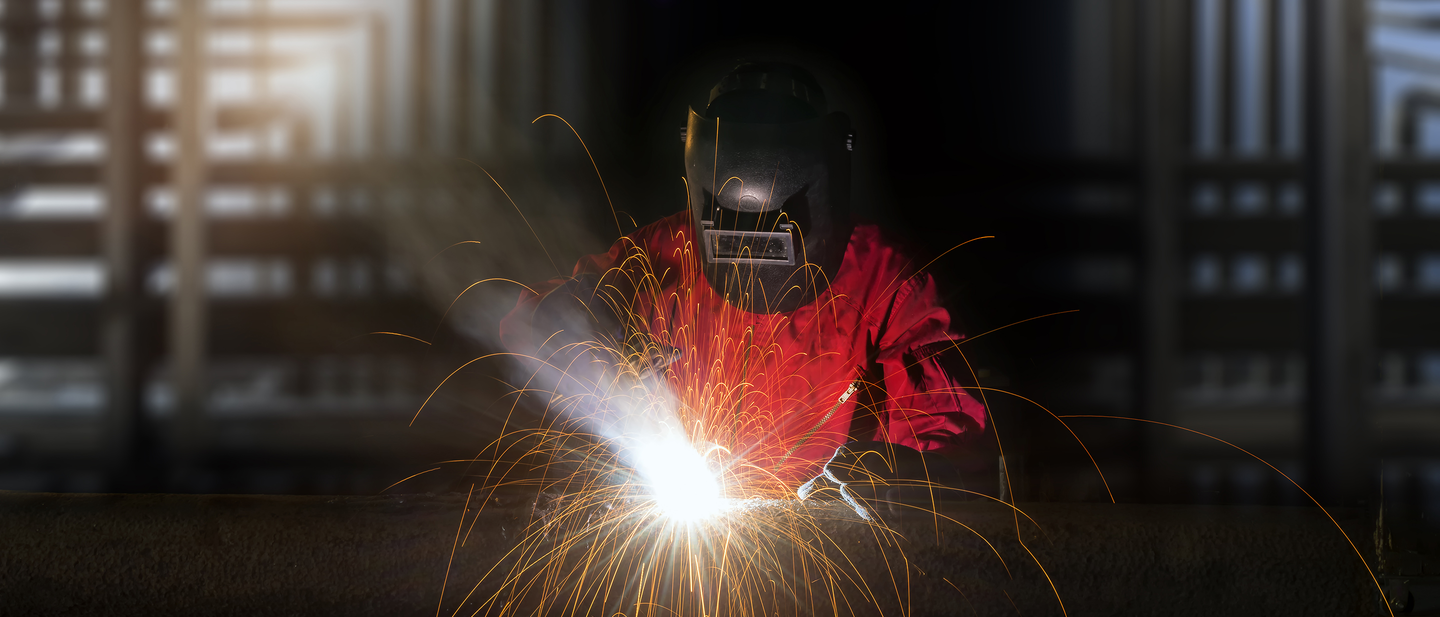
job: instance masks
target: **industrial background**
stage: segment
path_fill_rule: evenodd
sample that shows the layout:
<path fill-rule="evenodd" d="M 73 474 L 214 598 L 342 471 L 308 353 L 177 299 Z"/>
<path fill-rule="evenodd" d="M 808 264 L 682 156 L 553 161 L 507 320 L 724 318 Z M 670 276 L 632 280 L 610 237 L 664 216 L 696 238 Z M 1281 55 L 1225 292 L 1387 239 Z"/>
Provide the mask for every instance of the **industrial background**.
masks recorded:
<path fill-rule="evenodd" d="M 480 279 L 543 280 L 616 238 L 607 195 L 627 228 L 684 208 L 678 133 L 686 108 L 739 59 L 768 55 L 809 63 L 857 123 L 857 208 L 933 255 L 978 235 L 997 236 L 950 253 L 932 266 L 965 329 L 973 334 L 1046 313 L 1079 309 L 996 332 L 969 350 L 983 384 L 1017 391 L 1061 414 L 1117 415 L 1172 423 L 1214 435 L 1265 458 L 1333 504 L 1384 500 L 1440 519 L 1440 2 L 1413 0 L 1036 0 L 1002 3 L 897 2 L 850 15 L 833 6 L 734 1 L 267 0 L 191 1 L 6 0 L 0 24 L 0 490 L 372 494 L 411 474 L 442 467 L 391 490 L 440 491 L 464 483 L 462 460 L 492 440 L 511 407 L 503 361 L 467 366 L 414 418 L 421 403 L 452 369 L 495 348 L 493 330 L 518 288 L 497 280 L 455 296 Z M 1298 505 L 1303 497 L 1267 467 L 1229 446 L 1177 430 L 1117 420 L 1072 419 L 1121 501 Z M 1038 408 L 990 399 L 1022 500 L 1105 500 L 1105 489 L 1065 429 Z M 560 114 L 584 137 L 595 166 L 565 124 L 540 114 Z"/>

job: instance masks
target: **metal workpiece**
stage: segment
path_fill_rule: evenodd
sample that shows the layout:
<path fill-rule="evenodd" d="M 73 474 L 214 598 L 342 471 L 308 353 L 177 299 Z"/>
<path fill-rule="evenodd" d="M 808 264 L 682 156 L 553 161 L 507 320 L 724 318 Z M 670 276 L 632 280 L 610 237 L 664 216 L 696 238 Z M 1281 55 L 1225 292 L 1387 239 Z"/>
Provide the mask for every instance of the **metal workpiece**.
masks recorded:
<path fill-rule="evenodd" d="M 525 525 L 538 516 L 534 496 L 468 497 L 464 494 L 357 497 L 0 494 L 0 615 L 347 615 L 490 614 L 482 604 L 501 590 L 499 575 L 484 576 L 516 544 Z M 1020 505 L 1039 527 L 999 503 L 969 502 L 945 505 L 942 518 L 922 513 L 891 521 L 890 534 L 862 522 L 843 502 L 760 502 L 725 516 L 810 517 L 812 537 L 778 541 L 779 554 L 787 543 L 816 542 L 836 567 L 831 582 L 844 614 L 987 615 L 1062 615 L 1060 601 L 1068 615 L 1384 615 L 1379 593 L 1359 557 L 1328 518 L 1315 508 L 1213 507 L 1049 503 Z M 773 614 L 832 614 L 823 581 L 789 580 L 802 593 L 765 599 Z M 1364 555 L 1375 555 L 1362 510 L 1331 511 Z M 612 585 L 605 614 L 635 614 L 624 585 Z M 779 583 L 797 574 L 769 572 Z M 503 597 L 523 605 L 535 599 Z"/>

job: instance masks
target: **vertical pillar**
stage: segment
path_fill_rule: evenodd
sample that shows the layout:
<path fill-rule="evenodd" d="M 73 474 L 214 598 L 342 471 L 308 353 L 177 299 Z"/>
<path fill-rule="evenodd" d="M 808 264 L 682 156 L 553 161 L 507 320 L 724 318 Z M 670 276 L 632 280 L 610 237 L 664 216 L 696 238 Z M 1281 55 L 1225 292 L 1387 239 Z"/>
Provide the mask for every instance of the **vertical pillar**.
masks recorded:
<path fill-rule="evenodd" d="M 1369 178 L 1368 101 L 1371 88 L 1367 64 L 1367 3 L 1363 0 L 1318 0 L 1306 4 L 1307 50 L 1306 100 L 1308 229 L 1308 370 L 1305 433 L 1307 479 L 1323 503 L 1351 504 L 1367 495 L 1364 485 L 1369 476 L 1367 411 L 1372 339 L 1370 311 L 1373 294 L 1369 279 L 1371 226 L 1366 197 Z"/>
<path fill-rule="evenodd" d="M 407 56 L 410 60 L 410 90 L 412 97 L 409 110 L 408 131 L 411 136 L 410 151 L 415 154 L 429 154 L 436 139 L 433 129 L 434 124 L 429 121 L 434 110 L 432 91 L 434 86 L 431 73 L 431 56 L 434 49 L 434 43 L 431 38 L 433 30 L 433 13 L 431 0 L 411 0 L 410 33 Z"/>
<path fill-rule="evenodd" d="M 143 426 L 143 382 L 146 368 L 139 326 L 142 315 L 144 266 L 142 247 L 144 215 L 142 199 L 144 192 L 143 59 L 144 4 L 120 1 L 107 7 L 106 28 L 107 49 L 106 58 L 107 88 L 103 119 L 106 152 L 102 173 L 106 206 L 100 228 L 101 250 L 107 269 L 106 297 L 101 316 L 100 347 L 106 378 L 106 411 L 103 419 L 108 451 L 105 456 L 110 468 L 124 474 L 134 465 L 137 454 L 146 449 Z M 115 490 L 124 490 L 127 480 L 114 477 Z"/>
<path fill-rule="evenodd" d="M 450 102 L 448 109 L 450 120 L 448 130 L 450 136 L 447 144 L 451 153 L 463 156 L 470 154 L 473 150 L 471 146 L 471 106 L 472 88 L 471 84 L 473 55 L 470 50 L 474 44 L 471 40 L 485 35 L 471 30 L 473 3 L 459 0 L 451 6 L 450 45 L 445 52 L 451 57 Z"/>
<path fill-rule="evenodd" d="M 544 95 L 545 111 L 560 114 L 582 131 L 589 125 L 587 115 L 596 101 L 587 94 L 588 65 L 591 55 L 587 50 L 593 49 L 586 26 L 593 10 L 591 3 L 575 0 L 556 0 L 546 3 L 547 11 L 544 33 L 548 55 L 546 91 Z M 571 151 L 575 146 L 574 137 L 569 130 L 550 130 L 548 136 L 551 143 L 549 147 L 557 151 Z"/>
<path fill-rule="evenodd" d="M 1139 373 L 1140 399 L 1143 418 L 1174 424 L 1175 382 L 1177 371 L 1178 294 L 1177 285 L 1179 256 L 1176 222 L 1181 135 L 1180 98 L 1185 71 L 1179 41 L 1183 41 L 1185 3 L 1172 0 L 1155 0 L 1137 3 L 1139 47 L 1141 130 L 1139 148 L 1143 177 L 1143 285 L 1140 298 L 1143 318 Z M 1175 501 L 1181 464 L 1175 453 L 1173 429 L 1151 425 L 1145 428 L 1145 486 L 1148 501 Z"/>
<path fill-rule="evenodd" d="M 182 0 L 176 3 L 175 36 L 176 97 L 172 125 L 176 146 L 171 179 L 176 199 L 176 208 L 170 228 L 170 255 L 174 270 L 175 285 L 170 299 L 169 332 L 171 370 L 175 399 L 175 443 L 182 467 L 193 464 L 199 456 L 205 394 L 206 317 L 205 260 L 206 229 L 203 199 L 206 179 L 205 124 L 207 120 L 206 109 L 205 59 L 207 54 L 205 0 Z"/>
<path fill-rule="evenodd" d="M 255 85 L 251 108 L 262 121 L 254 123 L 253 133 L 258 145 L 255 163 L 263 167 L 271 157 L 270 131 L 274 126 L 276 121 L 273 113 L 275 106 L 271 94 L 270 87 L 272 51 L 271 38 L 272 32 L 270 0 L 254 0 L 251 9 L 254 24 L 252 32 L 255 41 L 254 50 L 254 61 L 251 67 L 251 76 Z M 262 190 L 269 187 L 260 186 Z"/>
<path fill-rule="evenodd" d="M 56 65 L 59 72 L 59 99 L 62 107 L 77 107 L 78 103 L 82 75 L 83 75 L 79 40 L 82 30 L 79 26 L 81 9 L 79 0 L 63 0 L 60 5 L 57 28 L 62 38 L 58 61 Z"/>
<path fill-rule="evenodd" d="M 547 122 L 531 128 L 525 125 L 544 112 L 547 81 L 545 77 L 548 67 L 548 50 L 544 43 L 543 27 L 548 3 L 537 1 L 521 3 L 499 3 L 496 13 L 499 24 L 495 30 L 500 36 L 495 82 L 506 86 L 497 89 L 497 124 L 506 140 L 498 145 L 507 150 L 533 152 L 534 145 L 546 143 L 545 136 L 550 126 Z M 516 133 L 517 127 L 526 127 Z"/>
<path fill-rule="evenodd" d="M 1236 150 L 1235 130 L 1238 107 L 1235 103 L 1235 93 L 1239 88 L 1236 82 L 1237 64 L 1241 59 L 1235 49 L 1238 29 L 1236 15 L 1239 8 L 1235 0 L 1214 0 L 1218 5 L 1218 18 L 1216 22 L 1218 47 L 1218 74 L 1216 96 L 1217 123 L 1216 154 L 1221 157 L 1233 157 Z"/>
<path fill-rule="evenodd" d="M 464 111 L 471 116 L 469 122 L 469 148 L 466 152 L 483 158 L 493 151 L 497 99 L 499 94 L 496 84 L 497 55 L 500 49 L 499 6 L 498 0 L 476 0 L 466 3 L 471 20 L 467 25 L 469 34 L 466 38 L 469 71 L 463 82 L 469 97 L 469 104 Z"/>
<path fill-rule="evenodd" d="M 1282 0 L 1269 0 L 1265 7 L 1265 52 L 1268 95 L 1263 112 L 1265 120 L 1265 131 L 1262 136 L 1266 151 L 1271 157 L 1278 158 L 1283 155 L 1282 124 L 1284 116 L 1283 95 L 1284 71 L 1283 52 L 1284 29 Z"/>
<path fill-rule="evenodd" d="M 367 33 L 369 58 L 365 61 L 371 72 L 367 76 L 369 91 L 368 95 L 369 117 L 369 151 L 374 160 L 379 161 L 394 152 L 394 144 L 390 129 L 390 90 L 392 86 L 389 68 L 388 49 L 389 44 L 384 19 L 378 15 L 374 15 L 369 18 Z"/>
<path fill-rule="evenodd" d="M 38 69 L 40 62 L 38 46 L 40 26 L 39 2 L 35 0 L 16 0 L 6 3 L 3 15 L 3 31 L 4 51 L 3 76 L 4 98 L 7 106 L 36 103 L 39 89 Z"/>

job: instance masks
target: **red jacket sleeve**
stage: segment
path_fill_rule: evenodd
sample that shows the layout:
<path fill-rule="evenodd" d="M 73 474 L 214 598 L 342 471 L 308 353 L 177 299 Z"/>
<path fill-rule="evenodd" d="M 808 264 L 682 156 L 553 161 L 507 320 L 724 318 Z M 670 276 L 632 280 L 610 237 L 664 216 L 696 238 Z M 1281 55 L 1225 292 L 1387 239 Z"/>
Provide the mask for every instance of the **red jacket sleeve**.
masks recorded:
<path fill-rule="evenodd" d="M 962 388 L 939 360 L 947 354 L 958 357 L 960 351 L 957 345 L 964 336 L 952 332 L 949 313 L 940 305 L 932 276 L 923 273 L 912 276 L 894 295 L 885 320 L 879 330 L 878 361 L 884 373 L 884 385 L 889 401 L 880 414 L 877 439 L 922 450 L 942 450 L 955 445 L 962 433 L 982 430 L 986 423 L 985 407 Z"/>
<path fill-rule="evenodd" d="M 531 326 L 535 309 L 546 295 L 564 283 L 567 279 L 557 277 L 526 289 L 522 289 L 516 307 L 500 321 L 500 335 L 503 346 L 510 352 L 524 354 L 534 353 L 542 341 L 536 341 Z M 607 252 L 583 257 L 577 263 L 572 273 L 571 277 L 586 273 L 603 274 L 619 263 L 626 253 L 627 247 L 634 246 L 634 240 L 628 237 L 622 237 L 613 244 Z"/>
<path fill-rule="evenodd" d="M 614 273 L 619 276 L 608 280 L 612 283 L 642 279 L 644 264 L 631 258 L 641 254 L 650 256 L 644 262 L 662 270 L 668 267 L 670 251 L 676 247 L 677 231 L 689 225 L 689 212 L 685 211 L 659 220 L 615 241 L 606 252 L 582 257 L 577 262 L 570 277 L 588 274 L 603 276 Z M 531 326 L 536 308 L 546 295 L 567 281 L 562 276 L 521 291 L 517 305 L 500 323 L 501 342 L 508 351 L 525 354 L 534 353 L 543 341 L 537 340 Z"/>

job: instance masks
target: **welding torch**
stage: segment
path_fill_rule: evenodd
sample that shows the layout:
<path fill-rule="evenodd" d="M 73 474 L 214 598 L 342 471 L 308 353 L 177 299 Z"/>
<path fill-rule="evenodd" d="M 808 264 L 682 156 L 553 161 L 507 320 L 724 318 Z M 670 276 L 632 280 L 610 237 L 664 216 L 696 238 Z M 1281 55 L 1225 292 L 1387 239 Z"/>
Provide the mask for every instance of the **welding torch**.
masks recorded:
<path fill-rule="evenodd" d="M 796 492 L 800 499 L 840 499 L 847 503 L 864 520 L 874 522 L 901 515 L 907 511 L 932 511 L 940 502 L 964 500 L 968 498 L 961 476 L 955 466 L 943 456 L 922 452 L 906 446 L 876 441 L 842 443 L 816 477 L 803 484 Z"/>

